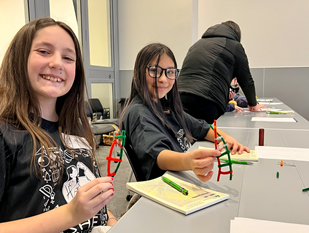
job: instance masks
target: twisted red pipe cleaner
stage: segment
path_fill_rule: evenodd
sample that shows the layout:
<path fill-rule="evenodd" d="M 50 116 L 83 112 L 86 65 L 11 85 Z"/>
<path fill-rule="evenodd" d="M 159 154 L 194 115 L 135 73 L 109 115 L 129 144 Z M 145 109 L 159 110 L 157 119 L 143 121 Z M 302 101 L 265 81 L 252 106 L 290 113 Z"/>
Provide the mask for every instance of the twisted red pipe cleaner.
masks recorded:
<path fill-rule="evenodd" d="M 111 146 L 108 157 L 106 157 L 106 160 L 108 160 L 107 167 L 107 176 L 109 176 L 114 177 L 119 168 L 120 164 L 123 160 L 122 159 L 123 151 L 125 143 L 125 139 L 126 137 L 124 129 L 122 132 L 122 135 L 120 135 L 117 133 L 116 133 Z M 120 151 L 119 160 L 118 158 L 114 158 L 113 159 L 112 154 L 115 144 L 116 144 L 121 148 Z M 110 170 L 111 161 L 118 162 L 118 164 L 114 172 L 111 173 Z M 116 141 L 120 138 L 122 139 L 122 143 L 121 144 Z"/>

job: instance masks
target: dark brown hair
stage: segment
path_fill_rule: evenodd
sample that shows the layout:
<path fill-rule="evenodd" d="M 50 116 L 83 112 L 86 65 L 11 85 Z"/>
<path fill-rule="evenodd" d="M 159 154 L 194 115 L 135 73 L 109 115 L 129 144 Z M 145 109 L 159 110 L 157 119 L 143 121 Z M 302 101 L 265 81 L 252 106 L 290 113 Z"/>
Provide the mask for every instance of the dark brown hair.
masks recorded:
<path fill-rule="evenodd" d="M 177 134 L 171 125 L 166 118 L 164 113 L 163 108 L 166 107 L 170 109 L 174 112 L 176 118 L 183 129 L 184 129 L 186 137 L 189 142 L 193 142 L 194 139 L 190 133 L 185 122 L 183 109 L 177 85 L 177 78 L 171 90 L 166 95 L 167 99 L 163 98 L 159 101 L 155 102 L 152 98 L 147 85 L 146 76 L 146 68 L 152 60 L 157 58 L 157 64 L 159 63 L 161 56 L 165 54 L 172 59 L 175 68 L 177 68 L 177 63 L 174 55 L 172 51 L 167 46 L 160 43 L 153 43 L 146 46 L 140 50 L 136 58 L 134 69 L 134 75 L 132 80 L 130 96 L 121 114 L 120 119 L 120 126 L 122 125 L 122 121 L 126 112 L 128 108 L 131 104 L 136 96 L 139 96 L 143 101 L 145 105 L 149 107 L 153 114 L 159 118 L 164 125 L 174 132 L 176 137 Z M 158 99 L 157 82 L 155 82 L 156 91 L 157 93 L 156 95 Z"/>
<path fill-rule="evenodd" d="M 94 137 L 87 119 L 85 108 L 86 83 L 80 46 L 77 38 L 71 28 L 62 22 L 56 21 L 50 18 L 40 18 L 32 21 L 23 26 L 17 33 L 11 42 L 4 56 L 0 69 L 0 120 L 10 124 L 19 129 L 26 129 L 30 134 L 33 140 L 33 148 L 32 167 L 34 164 L 34 155 L 37 148 L 37 143 L 46 149 L 49 157 L 50 153 L 49 148 L 56 146 L 56 144 L 52 139 L 40 126 L 42 121 L 39 103 L 30 83 L 27 68 L 28 59 L 34 36 L 41 29 L 51 26 L 58 26 L 65 30 L 71 37 L 75 46 L 76 58 L 75 79 L 71 88 L 67 94 L 58 98 L 56 104 L 56 111 L 59 117 L 59 135 L 65 146 L 68 147 L 63 140 L 62 133 L 69 135 L 83 136 L 91 147 L 92 151 L 93 159 L 95 146 L 94 141 Z M 58 153 L 56 162 L 62 159 L 60 153 Z M 37 173 L 36 166 L 34 166 Z"/>
<path fill-rule="evenodd" d="M 223 24 L 224 24 L 229 27 L 236 33 L 238 37 L 238 41 L 240 42 L 241 40 L 241 31 L 239 25 L 234 22 L 230 20 L 222 23 Z"/>

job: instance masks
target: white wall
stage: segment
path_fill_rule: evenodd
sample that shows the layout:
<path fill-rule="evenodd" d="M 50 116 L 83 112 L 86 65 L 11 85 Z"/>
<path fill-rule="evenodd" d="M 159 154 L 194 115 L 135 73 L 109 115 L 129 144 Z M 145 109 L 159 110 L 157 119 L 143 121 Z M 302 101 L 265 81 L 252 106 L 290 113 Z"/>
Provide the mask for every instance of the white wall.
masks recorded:
<path fill-rule="evenodd" d="M 309 0 L 284 1 L 280 0 L 261 0 L 257 1 L 239 0 L 235 1 L 223 0 L 158 0 L 154 1 L 136 0 L 119 0 L 119 32 L 120 70 L 132 70 L 134 65 L 134 60 L 138 52 L 142 47 L 151 42 L 161 42 L 169 46 L 175 54 L 178 63 L 178 67 L 180 67 L 189 47 L 201 36 L 208 27 L 231 19 L 240 25 L 242 32 L 242 43 L 248 56 L 251 68 L 284 67 L 309 67 L 309 32 L 308 28 L 309 22 Z"/>
<path fill-rule="evenodd" d="M 0 65 L 1 63 L 4 55 L 10 43 L 14 36 L 18 31 L 26 22 L 25 12 L 24 7 L 24 0 L 11 0 L 7 1 L 1 0 L 0 3 L 0 27 L 1 31 L 0 42 Z"/>
<path fill-rule="evenodd" d="M 309 24 L 309 0 L 303 0 L 288 1 L 280 0 L 261 0 L 257 1 L 239 0 L 235 1 L 221 0 L 199 0 L 198 25 L 198 29 L 199 39 L 208 27 L 231 19 L 240 25 L 242 33 L 242 43 L 248 56 L 251 68 L 266 67 L 309 67 L 309 32 L 308 28 Z"/>
<path fill-rule="evenodd" d="M 119 54 L 120 70 L 133 70 L 135 59 L 138 52 L 146 45 L 153 42 L 159 42 L 164 44 L 171 48 L 177 58 L 178 67 L 181 67 L 184 58 L 190 45 L 192 44 L 192 0 L 157 0 L 153 1 L 143 0 L 118 0 L 119 32 Z"/>
<path fill-rule="evenodd" d="M 110 33 L 110 16 L 108 8 L 110 8 L 108 0 L 101 1 L 103 0 L 92 0 L 88 2 L 88 6 L 89 24 L 88 23 L 89 31 L 89 38 L 90 60 L 90 64 L 96 66 L 111 67 L 111 53 L 110 46 L 111 48 Z"/>
<path fill-rule="evenodd" d="M 269 97 L 276 97 L 287 103 L 294 109 L 309 120 L 309 114 L 308 101 L 304 105 L 299 103 L 300 99 L 308 100 L 307 87 L 303 84 L 307 82 L 309 62 L 309 16 L 308 12 L 309 6 L 309 0 L 296 0 L 292 1 L 280 0 L 261 0 L 257 1 L 249 0 L 159 0 L 155 1 L 141 0 L 119 0 L 119 37 L 120 79 L 121 97 L 127 98 L 129 96 L 135 58 L 139 50 L 150 42 L 159 41 L 169 46 L 174 52 L 178 63 L 178 67 L 181 68 L 183 60 L 190 46 L 199 39 L 208 27 L 231 19 L 240 25 L 242 32 L 242 43 L 249 59 L 250 68 L 254 68 L 253 78 L 255 79 L 257 92 L 262 94 L 266 89 L 268 94 L 276 93 L 276 96 L 265 96 Z M 284 90 L 288 82 L 293 82 L 294 86 L 289 89 L 288 96 Z M 277 84 L 268 86 L 268 82 Z"/>
<path fill-rule="evenodd" d="M 78 26 L 74 10 L 74 6 L 72 1 L 70 0 L 53 0 L 51 1 L 50 2 L 50 17 L 57 21 L 61 21 L 69 25 L 74 32 L 77 38 L 80 39 L 79 37 Z"/>

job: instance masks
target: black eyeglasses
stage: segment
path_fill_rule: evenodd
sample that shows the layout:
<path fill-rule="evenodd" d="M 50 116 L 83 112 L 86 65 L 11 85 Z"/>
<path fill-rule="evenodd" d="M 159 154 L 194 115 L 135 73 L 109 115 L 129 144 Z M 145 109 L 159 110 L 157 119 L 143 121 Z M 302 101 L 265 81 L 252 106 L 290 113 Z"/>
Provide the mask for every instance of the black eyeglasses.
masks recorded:
<path fill-rule="evenodd" d="M 162 75 L 164 70 L 165 72 L 165 76 L 169 79 L 174 80 L 178 77 L 179 71 L 179 70 L 175 68 L 171 68 L 163 69 L 162 67 L 158 66 L 147 66 L 149 76 L 153 78 L 160 78 Z"/>

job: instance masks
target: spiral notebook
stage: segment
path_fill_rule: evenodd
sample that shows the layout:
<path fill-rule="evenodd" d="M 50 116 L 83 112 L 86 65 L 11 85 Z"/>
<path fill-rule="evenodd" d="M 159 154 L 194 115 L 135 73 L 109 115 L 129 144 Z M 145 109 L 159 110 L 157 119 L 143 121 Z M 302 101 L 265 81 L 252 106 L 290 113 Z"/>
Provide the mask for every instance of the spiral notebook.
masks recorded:
<path fill-rule="evenodd" d="M 148 181 L 134 182 L 127 183 L 127 188 L 133 192 L 137 193 L 144 197 L 156 202 L 162 205 L 186 215 L 190 214 L 218 203 L 228 199 L 229 195 L 227 194 L 208 189 L 185 181 L 177 178 L 171 175 L 166 173 L 164 176 L 177 184 L 188 191 L 188 195 L 185 195 L 163 181 L 162 176 Z"/>

